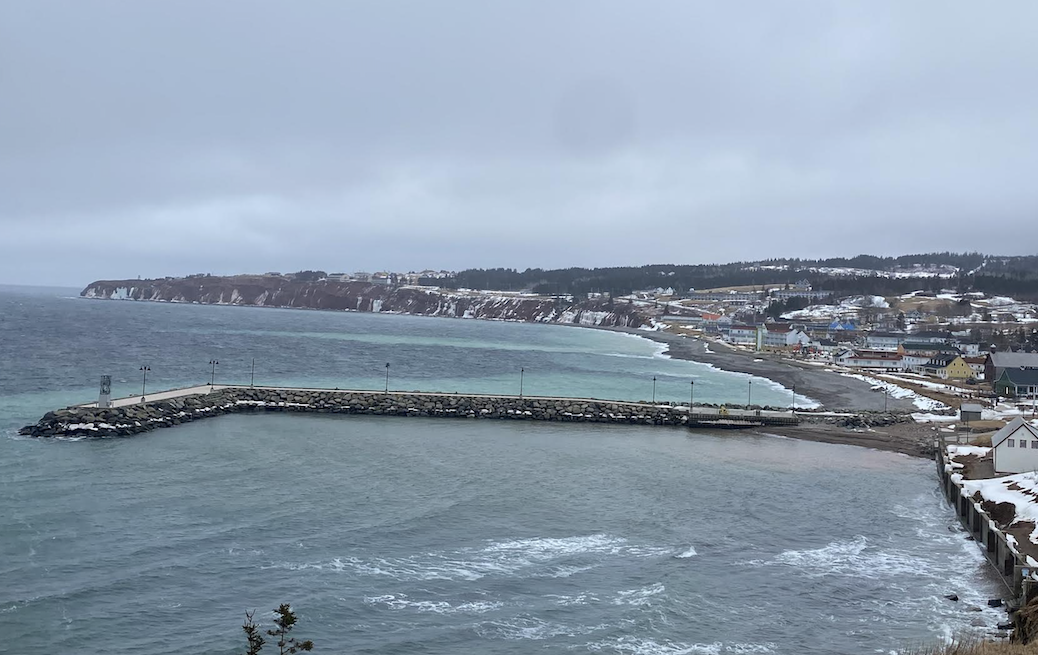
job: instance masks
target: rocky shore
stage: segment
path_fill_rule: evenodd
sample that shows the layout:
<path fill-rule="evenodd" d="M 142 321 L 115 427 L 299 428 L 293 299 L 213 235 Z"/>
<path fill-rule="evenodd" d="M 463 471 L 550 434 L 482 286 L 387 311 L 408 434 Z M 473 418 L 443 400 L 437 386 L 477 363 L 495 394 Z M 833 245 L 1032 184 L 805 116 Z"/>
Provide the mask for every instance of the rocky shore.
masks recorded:
<path fill-rule="evenodd" d="M 546 296 L 501 292 L 494 293 L 444 289 L 420 286 L 389 286 L 358 281 L 304 280 L 278 275 L 204 276 L 139 280 L 98 280 L 87 285 L 80 293 L 83 298 L 97 299 L 265 307 L 382 313 L 524 322 L 638 327 L 647 323 L 648 319 L 632 303 L 616 303 L 599 299 L 575 300 L 567 295 Z"/>

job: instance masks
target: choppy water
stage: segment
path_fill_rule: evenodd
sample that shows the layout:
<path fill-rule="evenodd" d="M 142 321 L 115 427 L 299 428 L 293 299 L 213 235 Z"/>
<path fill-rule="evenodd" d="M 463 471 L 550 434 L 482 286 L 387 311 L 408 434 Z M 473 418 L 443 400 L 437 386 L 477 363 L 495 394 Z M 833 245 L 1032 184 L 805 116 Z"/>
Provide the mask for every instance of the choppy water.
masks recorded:
<path fill-rule="evenodd" d="M 264 415 L 228 416 L 121 440 L 47 441 L 13 437 L 12 431 L 52 406 L 92 397 L 97 373 L 111 372 L 128 395 L 141 362 L 152 365 L 156 387 L 202 381 L 211 356 L 220 358 L 223 378 L 242 380 L 254 353 L 259 381 L 378 386 L 388 358 L 402 388 L 507 391 L 515 368 L 526 366 L 528 393 L 566 393 L 639 398 L 647 375 L 666 379 L 656 393 L 676 400 L 690 374 L 718 394 L 741 387 L 747 379 L 657 357 L 655 346 L 638 339 L 577 329 L 396 317 L 66 300 L 49 293 L 0 291 L 0 649 L 15 653 L 239 653 L 242 611 L 290 600 L 301 615 L 299 634 L 316 640 L 320 652 L 381 653 L 872 653 L 948 635 L 979 620 L 993 627 L 1000 617 L 994 610 L 967 611 L 999 591 L 974 544 L 965 540 L 938 495 L 930 463 L 888 453 L 752 435 L 689 433 L 684 430 L 427 419 Z M 957 605 L 941 598 L 952 591 L 963 599 Z"/>

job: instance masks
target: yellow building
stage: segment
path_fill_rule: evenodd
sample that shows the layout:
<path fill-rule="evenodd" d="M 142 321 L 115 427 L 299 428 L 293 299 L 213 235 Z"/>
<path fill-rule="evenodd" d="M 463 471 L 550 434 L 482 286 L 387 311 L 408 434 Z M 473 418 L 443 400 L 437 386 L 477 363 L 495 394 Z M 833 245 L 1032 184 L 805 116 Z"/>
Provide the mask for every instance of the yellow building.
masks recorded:
<path fill-rule="evenodd" d="M 932 358 L 924 367 L 925 371 L 942 379 L 964 380 L 975 377 L 975 373 L 968 363 L 960 356 L 945 355 Z"/>

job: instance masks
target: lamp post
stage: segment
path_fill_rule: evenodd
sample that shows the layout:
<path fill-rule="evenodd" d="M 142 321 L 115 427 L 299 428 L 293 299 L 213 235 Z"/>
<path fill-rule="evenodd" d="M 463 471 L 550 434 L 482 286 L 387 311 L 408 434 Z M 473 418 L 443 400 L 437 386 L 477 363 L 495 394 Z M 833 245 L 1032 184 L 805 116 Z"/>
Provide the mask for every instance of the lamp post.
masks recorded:
<path fill-rule="evenodd" d="M 139 370 L 143 372 L 142 393 L 141 402 L 145 402 L 145 397 L 147 373 L 151 370 L 147 365 L 142 365 Z"/>
<path fill-rule="evenodd" d="M 752 404 L 752 380 L 748 380 L 748 395 L 747 410 Z"/>
<path fill-rule="evenodd" d="M 792 386 L 792 412 L 795 413 L 796 407 L 796 391 L 795 382 Z"/>
<path fill-rule="evenodd" d="M 250 387 L 254 387 L 255 373 L 255 358 L 252 358 L 251 372 Z"/>
<path fill-rule="evenodd" d="M 385 392 L 388 393 L 389 379 L 389 375 L 390 363 L 387 362 L 385 366 L 386 370 L 385 383 Z"/>
<path fill-rule="evenodd" d="M 691 416 L 694 404 L 694 379 L 690 383 L 690 397 L 689 414 L 691 419 Z"/>
<path fill-rule="evenodd" d="M 889 388 L 884 387 L 884 412 L 888 411 L 887 410 L 889 394 Z"/>
<path fill-rule="evenodd" d="M 656 382 L 657 378 L 655 376 L 651 379 L 653 380 L 652 401 L 654 405 L 655 402 L 656 392 Z"/>
<path fill-rule="evenodd" d="M 523 396 L 524 371 L 524 368 L 522 367 L 521 366 L 520 373 L 520 385 L 519 396 L 521 400 Z"/>
<path fill-rule="evenodd" d="M 211 366 L 211 378 L 210 387 L 214 386 L 215 380 L 215 369 L 219 362 L 213 359 L 208 362 Z"/>

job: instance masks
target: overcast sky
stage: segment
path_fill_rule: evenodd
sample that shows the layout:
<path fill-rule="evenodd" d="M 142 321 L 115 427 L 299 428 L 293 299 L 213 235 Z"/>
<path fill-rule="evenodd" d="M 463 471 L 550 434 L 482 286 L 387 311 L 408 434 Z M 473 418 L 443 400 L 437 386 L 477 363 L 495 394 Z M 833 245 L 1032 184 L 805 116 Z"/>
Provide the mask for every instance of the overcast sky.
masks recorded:
<path fill-rule="evenodd" d="M 330 271 L 592 266 L 957 250 L 1018 254 L 1038 252 L 1038 2 L 879 1 L 747 2 L 516 1 L 123 0 L 4 0 L 0 5 L 0 282 L 83 285 L 94 279 L 318 268 Z"/>

